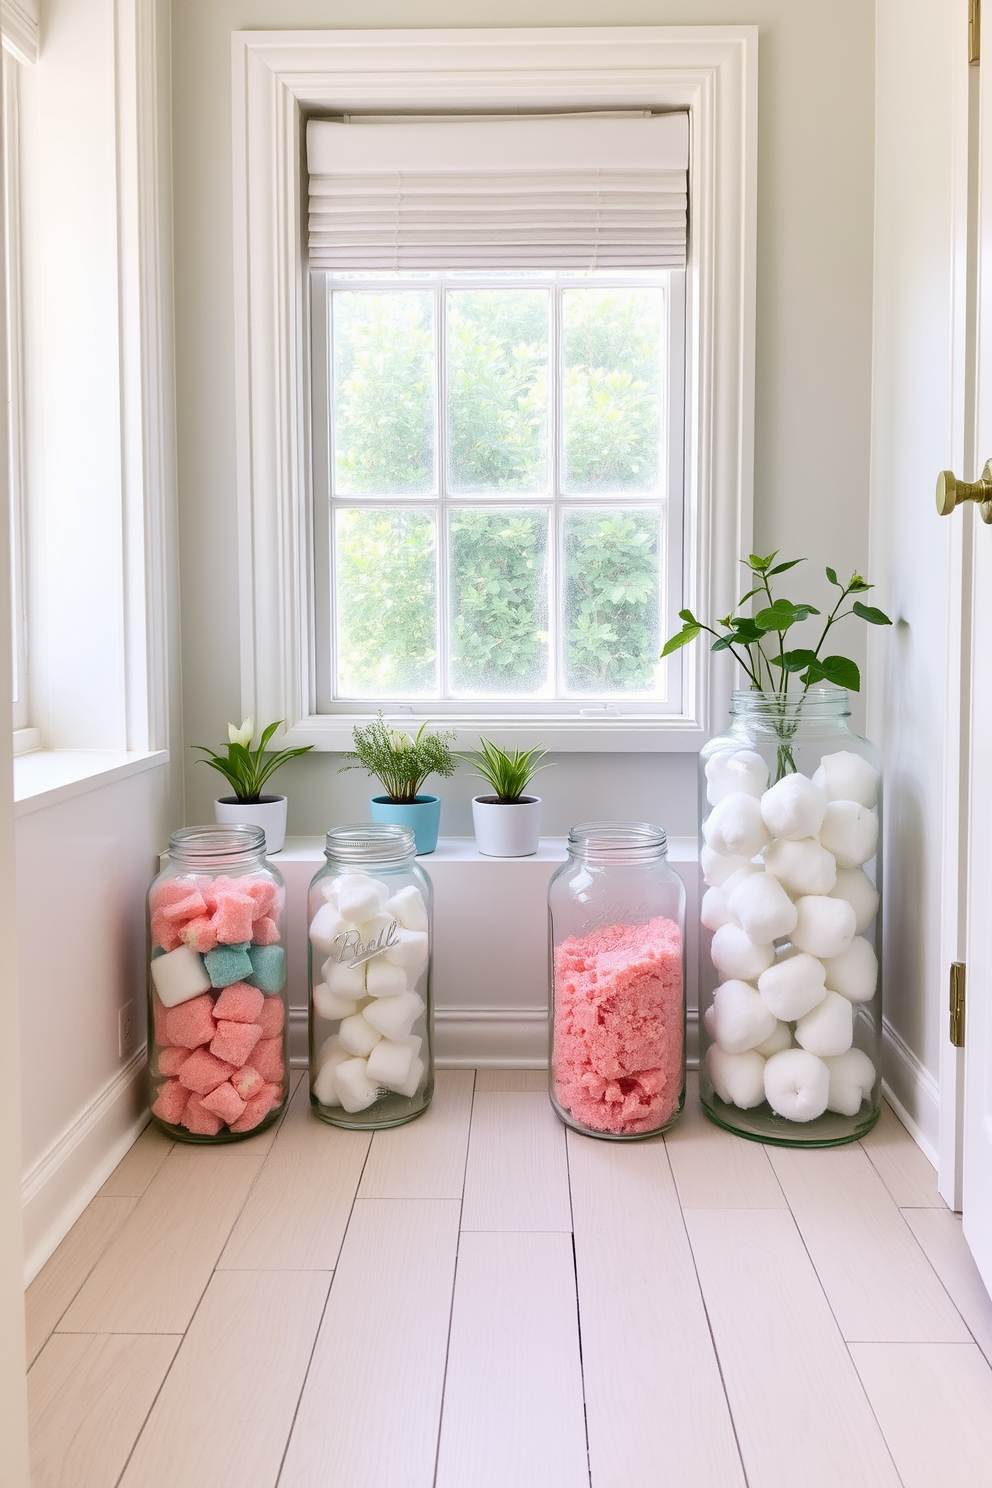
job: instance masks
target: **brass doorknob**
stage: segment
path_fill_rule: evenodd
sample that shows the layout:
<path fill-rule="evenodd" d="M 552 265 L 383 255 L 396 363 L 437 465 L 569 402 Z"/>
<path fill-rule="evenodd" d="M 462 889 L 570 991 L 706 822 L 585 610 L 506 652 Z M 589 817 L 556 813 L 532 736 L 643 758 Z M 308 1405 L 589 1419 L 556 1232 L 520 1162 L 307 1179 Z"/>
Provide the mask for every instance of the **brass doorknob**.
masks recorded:
<path fill-rule="evenodd" d="M 938 475 L 936 489 L 936 502 L 938 514 L 949 515 L 956 506 L 967 500 L 977 501 L 984 523 L 992 524 L 992 459 L 985 464 L 980 480 L 973 482 L 960 481 L 951 471 L 943 471 Z"/>

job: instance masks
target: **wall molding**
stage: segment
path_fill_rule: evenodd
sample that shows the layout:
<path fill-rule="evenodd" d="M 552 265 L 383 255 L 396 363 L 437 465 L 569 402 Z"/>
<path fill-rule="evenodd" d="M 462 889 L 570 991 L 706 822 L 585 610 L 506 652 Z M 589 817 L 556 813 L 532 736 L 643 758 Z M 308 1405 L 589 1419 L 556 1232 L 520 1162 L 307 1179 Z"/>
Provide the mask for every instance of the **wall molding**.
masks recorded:
<path fill-rule="evenodd" d="M 18 62 L 31 65 L 39 59 L 39 20 L 37 0 L 0 0 L 0 32 L 3 46 Z"/>
<path fill-rule="evenodd" d="M 883 1095 L 934 1167 L 938 1167 L 941 1104 L 939 1081 L 926 1068 L 887 1019 L 883 1015 L 882 1048 Z"/>

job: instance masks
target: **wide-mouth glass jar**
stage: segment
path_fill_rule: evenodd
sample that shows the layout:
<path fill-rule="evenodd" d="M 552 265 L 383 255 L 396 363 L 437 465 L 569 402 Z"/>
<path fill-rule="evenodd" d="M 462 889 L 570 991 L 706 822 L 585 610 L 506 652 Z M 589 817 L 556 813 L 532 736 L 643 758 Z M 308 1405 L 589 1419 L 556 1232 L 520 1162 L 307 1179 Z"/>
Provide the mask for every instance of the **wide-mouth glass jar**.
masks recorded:
<path fill-rule="evenodd" d="M 700 755 L 699 796 L 703 893 L 700 912 L 700 1096 L 711 1119 L 742 1136 L 781 1145 L 824 1146 L 853 1141 L 873 1127 L 880 1110 L 881 981 L 878 955 L 882 895 L 880 758 L 871 743 L 850 731 L 847 691 L 823 688 L 790 695 L 751 690 L 734 693 L 730 728 L 707 744 Z"/>
<path fill-rule="evenodd" d="M 326 835 L 325 863 L 311 882 L 308 905 L 310 972 L 310 1087 L 312 1107 L 325 1122 L 350 1129 L 388 1128 L 413 1119 L 429 1106 L 434 1089 L 432 1005 L 432 885 L 417 861 L 413 828 L 386 822 L 335 827 Z"/>
<path fill-rule="evenodd" d="M 151 1113 L 155 1122 L 175 1140 L 206 1143 L 237 1141 L 261 1131 L 277 1120 L 286 1103 L 288 1070 L 285 935 L 285 891 L 282 877 L 264 857 L 265 831 L 252 825 L 184 827 L 171 835 L 167 864 L 150 887 L 148 902 L 151 950 L 149 972 L 149 1068 Z"/>
<path fill-rule="evenodd" d="M 568 839 L 568 860 L 553 876 L 549 889 L 551 948 L 551 1042 L 549 1066 L 551 1102 L 562 1120 L 576 1131 L 613 1140 L 644 1138 L 668 1129 L 682 1110 L 685 1088 L 684 885 L 668 863 L 665 830 L 647 823 L 591 822 L 573 826 Z"/>

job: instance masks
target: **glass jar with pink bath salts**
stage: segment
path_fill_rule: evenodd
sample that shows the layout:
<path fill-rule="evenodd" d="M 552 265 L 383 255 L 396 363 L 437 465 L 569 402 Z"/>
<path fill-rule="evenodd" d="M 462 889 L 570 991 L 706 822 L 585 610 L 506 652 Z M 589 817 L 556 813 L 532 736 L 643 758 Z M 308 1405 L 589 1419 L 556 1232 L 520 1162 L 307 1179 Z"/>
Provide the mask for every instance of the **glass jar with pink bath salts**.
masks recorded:
<path fill-rule="evenodd" d="M 665 830 L 646 823 L 596 822 L 575 825 L 568 836 L 568 860 L 553 876 L 549 890 L 551 933 L 551 1043 L 549 1069 L 551 1102 L 564 1122 L 578 1132 L 614 1140 L 639 1139 L 666 1131 L 681 1113 L 685 1095 L 684 885 L 668 864 Z"/>

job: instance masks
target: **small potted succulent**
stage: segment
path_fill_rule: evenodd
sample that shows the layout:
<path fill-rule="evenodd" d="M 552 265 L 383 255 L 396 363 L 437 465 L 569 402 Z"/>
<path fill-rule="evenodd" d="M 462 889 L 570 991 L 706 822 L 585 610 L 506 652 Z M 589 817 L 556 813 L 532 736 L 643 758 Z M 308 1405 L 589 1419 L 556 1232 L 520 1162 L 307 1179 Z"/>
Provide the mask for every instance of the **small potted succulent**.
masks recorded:
<path fill-rule="evenodd" d="M 343 756 L 357 763 L 343 766 L 342 770 L 361 768 L 380 781 L 385 793 L 371 797 L 370 820 L 405 825 L 414 829 L 418 854 L 428 854 L 436 849 L 440 820 L 440 796 L 421 793 L 421 787 L 432 773 L 445 778 L 454 774 L 455 764 L 448 741 L 456 737 L 451 732 L 428 732 L 426 719 L 414 738 L 402 731 L 388 729 L 381 713 L 366 726 L 356 725 L 353 730 L 354 749 Z"/>
<path fill-rule="evenodd" d="M 262 827 L 266 836 L 266 853 L 275 854 L 284 846 L 287 818 L 287 797 L 280 795 L 262 794 L 262 787 L 275 771 L 291 759 L 310 751 L 312 745 L 286 749 L 265 756 L 266 749 L 282 720 L 271 723 L 264 729 L 254 751 L 250 747 L 254 732 L 253 722 L 249 717 L 239 726 L 228 724 L 229 741 L 225 753 L 218 754 L 204 746 L 192 746 L 207 757 L 202 761 L 221 773 L 233 787 L 233 794 L 215 799 L 215 821 L 226 824 L 248 824 Z"/>
<path fill-rule="evenodd" d="M 542 747 L 507 752 L 485 738 L 480 738 L 480 751 L 463 756 L 492 787 L 492 793 L 473 797 L 473 820 L 477 845 L 481 853 L 488 856 L 517 857 L 532 855 L 538 850 L 541 819 L 541 798 L 524 793 L 535 772 L 546 767 L 540 763 L 546 752 Z"/>

